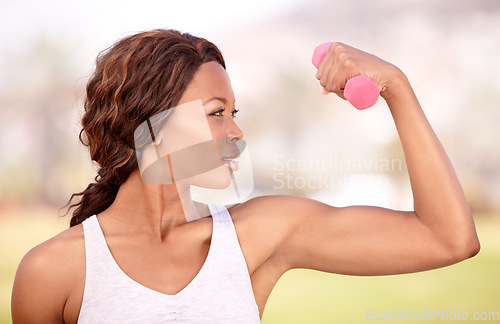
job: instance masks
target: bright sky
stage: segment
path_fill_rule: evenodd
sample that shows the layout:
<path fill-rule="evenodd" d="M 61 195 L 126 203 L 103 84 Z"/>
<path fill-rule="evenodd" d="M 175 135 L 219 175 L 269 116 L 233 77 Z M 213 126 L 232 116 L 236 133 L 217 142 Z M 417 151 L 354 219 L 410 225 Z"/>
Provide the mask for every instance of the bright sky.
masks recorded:
<path fill-rule="evenodd" d="M 53 0 L 44 1 L 32 0 L 0 1 L 0 41 L 0 71 L 13 67 L 12 59 L 28 55 L 33 49 L 33 42 L 45 37 L 51 41 L 57 38 L 61 39 L 61 46 L 69 49 L 71 58 L 78 64 L 81 74 L 89 73 L 98 53 L 107 48 L 121 37 L 140 31 L 157 28 L 171 28 L 209 39 L 219 45 L 221 39 L 240 30 L 257 26 L 262 22 L 271 20 L 278 15 L 294 9 L 299 4 L 304 4 L 304 0 L 258 0 L 246 1 L 216 0 L 210 1 L 202 0 L 190 1 L 144 0 L 140 1 L 122 0 L 79 0 L 75 1 Z M 0 85 L 9 83 L 8 77 L 0 75 Z"/>
<path fill-rule="evenodd" d="M 76 32 L 84 38 L 92 37 L 90 46 L 102 48 L 101 44 L 109 45 L 122 35 L 137 31 L 159 27 L 168 28 L 173 28 L 204 36 L 232 32 L 240 28 L 268 19 L 272 16 L 291 9 L 303 0 L 265 0 L 239 1 L 229 0 L 165 1 L 145 0 L 141 1 L 121 0 L 95 0 L 75 1 L 53 0 L 46 1 L 30 0 L 4 1 L 0 6 L 0 26 L 3 31 L 9 31 L 0 34 L 1 44 L 17 45 L 29 36 L 33 37 L 40 33 L 51 32 L 62 35 L 68 34 L 72 35 Z"/>

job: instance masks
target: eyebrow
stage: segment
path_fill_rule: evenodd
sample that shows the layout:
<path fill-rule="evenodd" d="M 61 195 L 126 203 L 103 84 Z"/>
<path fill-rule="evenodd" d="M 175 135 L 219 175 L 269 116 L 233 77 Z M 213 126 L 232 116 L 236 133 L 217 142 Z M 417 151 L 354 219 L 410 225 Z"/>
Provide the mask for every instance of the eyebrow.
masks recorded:
<path fill-rule="evenodd" d="M 228 100 L 226 98 L 214 96 L 215 97 L 213 97 L 209 99 L 204 102 L 203 101 L 203 105 L 205 105 L 210 102 L 216 100 L 220 101 L 225 105 L 227 104 Z"/>

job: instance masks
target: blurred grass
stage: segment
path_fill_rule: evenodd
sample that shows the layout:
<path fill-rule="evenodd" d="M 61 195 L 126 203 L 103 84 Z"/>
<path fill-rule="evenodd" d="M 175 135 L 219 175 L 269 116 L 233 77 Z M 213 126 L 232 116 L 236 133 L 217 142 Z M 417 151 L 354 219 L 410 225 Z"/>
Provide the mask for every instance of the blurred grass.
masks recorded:
<path fill-rule="evenodd" d="M 58 218 L 58 210 L 46 207 L 10 208 L 9 207 L 0 209 L 0 324 L 11 323 L 10 308 L 11 293 L 16 270 L 18 265 L 25 253 L 38 244 L 53 236 L 67 227 L 69 218 Z"/>
<path fill-rule="evenodd" d="M 500 312 L 500 215 L 475 215 L 478 234 L 481 242 L 481 252 L 475 257 L 455 265 L 435 270 L 411 274 L 391 276 L 367 277 L 344 276 L 302 269 L 298 269 L 287 272 L 276 285 L 267 303 L 262 322 L 263 324 L 282 323 L 292 324 L 297 323 L 365 323 L 370 322 L 367 317 L 367 309 L 374 310 L 370 314 L 394 311 L 397 315 L 400 309 L 417 313 L 428 311 L 432 313 L 434 309 L 449 313 L 468 312 L 471 318 L 474 312 Z M 437 316 L 435 321 L 440 322 L 442 316 Z M 383 322 L 394 322 L 398 320 L 384 320 Z"/>
<path fill-rule="evenodd" d="M 481 253 L 474 258 L 450 267 L 414 274 L 377 277 L 363 277 L 345 276 L 300 269 L 289 271 L 280 279 L 268 300 L 262 322 L 263 324 L 284 323 L 367 323 L 366 313 L 368 308 L 378 312 L 397 312 L 402 309 L 412 312 L 423 312 L 438 309 L 448 312 L 500 312 L 500 215 L 476 215 L 476 223 L 482 246 Z M 1 209 L 0 217 L 0 323 L 10 323 L 10 297 L 16 269 L 23 255 L 32 247 L 54 235 L 67 227 L 67 219 L 57 219 L 57 210 L 47 208 L 25 208 L 21 210 L 15 209 Z"/>

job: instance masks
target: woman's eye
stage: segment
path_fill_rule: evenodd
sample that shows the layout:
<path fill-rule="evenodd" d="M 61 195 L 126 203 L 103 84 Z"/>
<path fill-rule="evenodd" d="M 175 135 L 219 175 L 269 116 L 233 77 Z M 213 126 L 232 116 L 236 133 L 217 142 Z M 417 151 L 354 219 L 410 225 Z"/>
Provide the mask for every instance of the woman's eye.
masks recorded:
<path fill-rule="evenodd" d="M 210 116 L 223 117 L 223 112 L 226 110 L 223 108 L 221 108 L 217 110 L 212 112 L 209 114 Z M 236 117 L 236 112 L 237 114 L 239 110 L 237 109 L 235 109 L 231 111 L 231 115 L 233 119 L 234 118 Z"/>
<path fill-rule="evenodd" d="M 211 116 L 223 117 L 222 116 L 222 112 L 223 114 L 224 110 L 222 107 L 221 109 L 219 109 L 209 114 Z"/>

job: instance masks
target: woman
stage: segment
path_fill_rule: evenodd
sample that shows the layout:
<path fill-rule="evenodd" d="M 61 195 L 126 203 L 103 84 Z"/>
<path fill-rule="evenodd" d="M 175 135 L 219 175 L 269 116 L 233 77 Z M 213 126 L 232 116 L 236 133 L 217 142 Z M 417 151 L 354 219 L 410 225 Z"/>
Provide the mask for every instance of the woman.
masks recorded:
<path fill-rule="evenodd" d="M 217 147 L 217 163 L 206 172 L 178 177 L 173 157 L 178 143 L 199 136 L 189 121 L 172 125 L 180 133 L 157 132 L 170 123 L 168 109 L 189 106 L 202 108 L 212 142 L 216 146 L 218 137 L 235 146 L 244 136 L 233 120 L 235 113 L 234 96 L 221 53 L 213 44 L 203 39 L 171 30 L 156 30 L 127 37 L 99 56 L 95 73 L 88 83 L 81 141 L 89 147 L 92 159 L 100 166 L 95 182 L 84 191 L 71 220 L 71 228 L 29 251 L 20 264 L 15 281 L 12 299 L 13 323 L 146 323 L 177 321 L 187 323 L 259 323 L 271 290 L 283 273 L 296 267 L 352 275 L 379 275 L 407 273 L 446 266 L 473 256 L 480 250 L 475 227 L 461 187 L 447 156 L 430 126 L 405 75 L 396 67 L 374 56 L 340 43 L 332 43 L 315 76 L 325 90 L 343 97 L 344 81 L 358 74 L 368 75 L 379 87 L 393 117 L 403 146 L 414 197 L 414 211 L 398 211 L 374 207 L 359 206 L 336 208 L 310 199 L 287 196 L 258 197 L 228 208 L 220 205 L 204 205 L 191 201 L 188 187 L 193 184 L 221 188 L 230 185 L 232 172 L 238 168 L 233 156 L 225 160 Z M 159 168 L 167 177 L 155 184 L 159 172 L 147 177 L 146 169 L 156 163 L 154 158 L 169 140 L 172 147 L 161 156 L 169 156 Z M 196 141 L 206 139 L 206 133 Z"/>

